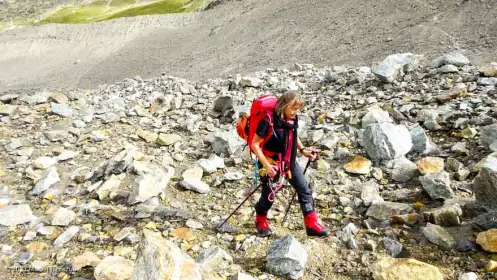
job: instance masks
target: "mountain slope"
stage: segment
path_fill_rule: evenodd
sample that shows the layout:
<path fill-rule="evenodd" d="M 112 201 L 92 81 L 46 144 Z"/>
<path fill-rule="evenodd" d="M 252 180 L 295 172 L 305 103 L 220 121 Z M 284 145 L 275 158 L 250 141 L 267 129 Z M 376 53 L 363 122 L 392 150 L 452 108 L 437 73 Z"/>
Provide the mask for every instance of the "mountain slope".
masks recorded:
<path fill-rule="evenodd" d="M 11 30 L 0 33 L 0 48 L 5 51 L 0 54 L 0 67 L 10 70 L 0 72 L 0 81 L 5 89 L 14 89 L 28 86 L 69 87 L 91 88 L 104 83 L 109 83 L 137 75 L 148 77 L 165 72 L 172 75 L 196 79 L 208 78 L 240 72 L 244 73 L 269 67 L 289 65 L 297 61 L 306 61 L 319 65 L 333 65 L 345 63 L 350 65 L 371 64 L 389 54 L 397 52 L 413 52 L 431 55 L 459 48 L 475 62 L 486 62 L 497 54 L 494 47 L 497 42 L 497 5 L 489 1 L 483 2 L 466 1 L 460 4 L 456 1 L 393 1 L 389 0 L 380 2 L 333 0 L 316 1 L 304 0 L 285 0 L 275 1 L 247 0 L 234 1 L 194 15 L 173 16 L 169 15 L 128 18 L 95 24 L 71 26 L 63 25 L 48 25 L 19 30 Z M 187 21 L 173 28 L 169 22 Z"/>

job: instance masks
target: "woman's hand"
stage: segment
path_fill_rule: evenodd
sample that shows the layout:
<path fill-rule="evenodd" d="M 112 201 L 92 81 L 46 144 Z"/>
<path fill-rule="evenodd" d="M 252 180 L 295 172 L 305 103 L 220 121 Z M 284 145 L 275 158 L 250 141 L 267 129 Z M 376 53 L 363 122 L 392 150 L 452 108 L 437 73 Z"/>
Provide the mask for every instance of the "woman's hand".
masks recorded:
<path fill-rule="evenodd" d="M 263 140 L 263 138 L 262 138 L 256 134 L 252 142 L 252 146 L 253 150 L 257 157 L 264 167 L 266 171 L 266 175 L 270 177 L 274 177 L 277 173 L 275 169 L 269 162 L 264 155 L 261 148 L 261 144 Z"/>
<path fill-rule="evenodd" d="M 274 167 L 270 165 L 265 167 L 266 173 L 266 175 L 270 177 L 271 178 L 275 177 L 277 174 L 276 170 L 273 168 Z"/>
<path fill-rule="evenodd" d="M 312 161 L 314 161 L 318 159 L 319 158 L 319 154 L 320 150 L 316 149 L 308 150 L 306 150 L 305 149 L 301 151 L 302 155 L 303 155 L 308 158 Z"/>

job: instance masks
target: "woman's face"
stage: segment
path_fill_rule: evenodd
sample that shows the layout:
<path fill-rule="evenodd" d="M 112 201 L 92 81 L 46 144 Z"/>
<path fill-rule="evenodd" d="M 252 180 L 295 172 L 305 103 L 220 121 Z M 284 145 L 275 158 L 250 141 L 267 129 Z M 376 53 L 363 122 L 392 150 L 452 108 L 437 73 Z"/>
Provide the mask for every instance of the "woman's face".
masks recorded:
<path fill-rule="evenodd" d="M 300 110 L 301 106 L 300 102 L 298 102 L 298 99 L 295 99 L 288 103 L 283 112 L 286 119 L 294 119 L 298 111 Z"/>

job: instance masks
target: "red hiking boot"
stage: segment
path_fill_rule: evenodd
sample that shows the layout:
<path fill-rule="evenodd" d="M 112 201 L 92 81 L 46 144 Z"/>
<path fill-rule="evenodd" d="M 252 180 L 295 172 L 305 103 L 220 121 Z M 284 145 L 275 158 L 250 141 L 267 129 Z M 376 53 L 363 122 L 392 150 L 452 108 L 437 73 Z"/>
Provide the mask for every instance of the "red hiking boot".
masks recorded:
<path fill-rule="evenodd" d="M 313 211 L 305 216 L 304 219 L 306 230 L 307 235 L 309 236 L 326 237 L 330 235 L 330 231 L 321 225 L 319 224 L 317 215 L 315 211 Z"/>
<path fill-rule="evenodd" d="M 256 218 L 255 225 L 256 223 L 256 228 L 258 232 L 261 236 L 268 236 L 272 234 L 272 232 L 269 226 L 268 219 L 267 221 L 267 216 L 264 216 L 256 214 Z"/>

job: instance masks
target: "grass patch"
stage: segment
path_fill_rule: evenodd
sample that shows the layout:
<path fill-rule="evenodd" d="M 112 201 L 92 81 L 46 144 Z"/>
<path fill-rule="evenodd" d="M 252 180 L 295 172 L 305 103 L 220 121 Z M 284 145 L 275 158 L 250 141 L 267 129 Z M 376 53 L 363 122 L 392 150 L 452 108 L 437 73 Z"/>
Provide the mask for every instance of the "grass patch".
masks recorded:
<path fill-rule="evenodd" d="M 38 23 L 83 23 L 96 22 L 124 17 L 129 17 L 145 15 L 164 14 L 191 12 L 204 5 L 204 0 L 160 0 L 155 2 L 151 2 L 143 4 L 136 4 L 136 0 L 114 0 L 109 4 L 104 0 L 93 2 L 87 5 L 66 7 L 59 9 L 42 20 Z"/>
<path fill-rule="evenodd" d="M 123 17 L 128 17 L 144 15 L 164 14 L 189 12 L 194 10 L 200 7 L 203 1 L 196 1 L 174 0 L 168 0 L 162 1 L 155 2 L 141 6 L 131 8 L 121 11 L 115 13 L 111 15 L 105 19 L 113 19 Z"/>
<path fill-rule="evenodd" d="M 50 15 L 46 18 L 40 21 L 40 23 L 81 23 L 90 22 L 94 19 L 107 12 L 108 10 L 107 3 L 104 1 L 98 1 L 90 3 L 92 4 L 79 7 L 78 6 L 74 7 L 64 7 L 58 10 Z"/>
<path fill-rule="evenodd" d="M 136 1 L 134 0 L 112 0 L 110 7 L 124 7 L 136 4 Z"/>

